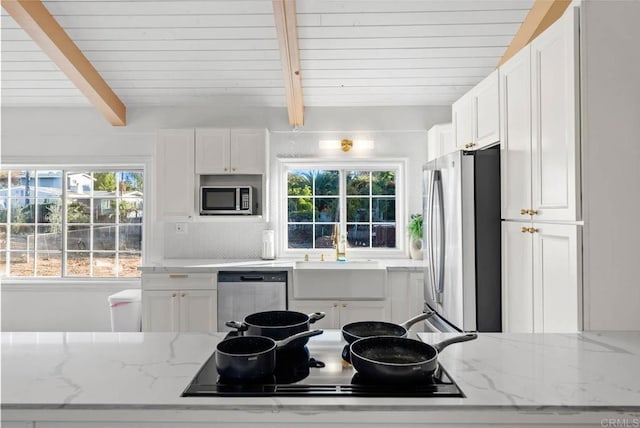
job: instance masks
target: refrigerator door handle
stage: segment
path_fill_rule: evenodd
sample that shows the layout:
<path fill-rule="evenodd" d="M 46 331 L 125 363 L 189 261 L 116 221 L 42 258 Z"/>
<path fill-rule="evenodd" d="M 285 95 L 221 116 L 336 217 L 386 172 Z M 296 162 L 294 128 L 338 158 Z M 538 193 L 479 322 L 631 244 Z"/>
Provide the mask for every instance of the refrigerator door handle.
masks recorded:
<path fill-rule="evenodd" d="M 426 226 L 427 230 L 427 254 L 429 265 L 429 271 L 431 290 L 434 302 L 437 302 L 436 283 L 436 277 L 434 252 L 433 247 L 434 243 L 433 239 L 434 235 L 433 230 L 434 206 L 434 201 L 435 183 L 434 179 L 435 175 L 435 171 L 429 171 L 429 186 L 427 196 L 427 205 L 428 209 Z"/>
<path fill-rule="evenodd" d="M 436 299 L 438 303 L 442 303 L 444 288 L 445 254 L 445 241 L 446 243 L 445 235 L 444 212 L 444 203 L 442 179 L 440 172 L 438 170 L 434 176 L 435 189 L 437 190 L 439 210 L 438 215 L 438 222 L 440 233 L 438 245 L 439 245 L 438 275 L 437 280 L 437 288 Z"/>

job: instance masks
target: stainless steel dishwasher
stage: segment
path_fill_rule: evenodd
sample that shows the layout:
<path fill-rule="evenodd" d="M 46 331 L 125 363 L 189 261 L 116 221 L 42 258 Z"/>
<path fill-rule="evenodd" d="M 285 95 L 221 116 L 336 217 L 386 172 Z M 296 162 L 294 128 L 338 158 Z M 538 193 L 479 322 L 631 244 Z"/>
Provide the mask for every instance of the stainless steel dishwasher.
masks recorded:
<path fill-rule="evenodd" d="M 287 309 L 287 271 L 220 271 L 218 275 L 217 294 L 218 315 L 217 322 L 218 331 L 231 331 L 225 324 L 229 320 L 243 321 L 246 316 L 256 312 Z"/>

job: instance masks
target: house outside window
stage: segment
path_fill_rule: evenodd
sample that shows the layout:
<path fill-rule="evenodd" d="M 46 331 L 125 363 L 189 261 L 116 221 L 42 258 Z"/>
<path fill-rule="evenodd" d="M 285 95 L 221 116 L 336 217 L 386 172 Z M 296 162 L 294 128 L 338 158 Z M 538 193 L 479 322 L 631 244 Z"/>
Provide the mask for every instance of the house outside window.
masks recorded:
<path fill-rule="evenodd" d="M 302 250 L 311 252 L 332 249 L 339 234 L 346 234 L 347 246 L 351 255 L 388 254 L 400 252 L 402 247 L 403 206 L 400 202 L 403 187 L 402 180 L 402 167 L 400 163 L 349 165 L 314 163 L 300 164 L 293 162 L 284 162 L 283 167 L 285 180 L 283 199 L 286 199 L 286 211 L 283 238 L 283 252 L 293 252 Z"/>
<path fill-rule="evenodd" d="M 128 169 L 37 169 L 13 169 L 0 171 L 0 274 L 5 277 L 54 277 L 105 278 L 138 277 L 142 256 L 143 202 L 143 170 Z"/>

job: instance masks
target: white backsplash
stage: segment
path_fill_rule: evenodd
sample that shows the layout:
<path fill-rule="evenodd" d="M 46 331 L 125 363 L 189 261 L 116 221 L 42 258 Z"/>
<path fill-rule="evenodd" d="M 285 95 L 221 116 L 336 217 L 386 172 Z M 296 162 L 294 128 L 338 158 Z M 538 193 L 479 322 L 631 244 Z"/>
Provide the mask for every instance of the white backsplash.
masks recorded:
<path fill-rule="evenodd" d="M 246 259 L 261 258 L 262 232 L 265 227 L 265 223 L 255 222 L 226 222 L 222 223 L 204 222 L 187 222 L 187 233 L 175 233 L 175 223 L 170 222 L 164 224 L 164 258 L 231 259 Z"/>

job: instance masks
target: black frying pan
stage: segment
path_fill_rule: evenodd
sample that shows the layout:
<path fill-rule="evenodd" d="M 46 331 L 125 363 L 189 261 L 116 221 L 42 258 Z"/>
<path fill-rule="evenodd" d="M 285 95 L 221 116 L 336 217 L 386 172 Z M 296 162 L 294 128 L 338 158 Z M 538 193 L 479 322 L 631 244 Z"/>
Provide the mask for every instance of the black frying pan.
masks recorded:
<path fill-rule="evenodd" d="M 350 344 L 357 340 L 365 337 L 378 336 L 387 336 L 406 337 L 408 333 L 408 329 L 417 322 L 424 320 L 432 316 L 435 312 L 431 311 L 426 313 L 422 313 L 400 324 L 378 321 L 363 321 L 347 324 L 342 327 L 342 333 L 345 340 Z"/>
<path fill-rule="evenodd" d="M 473 333 L 454 337 L 432 345 L 416 340 L 400 337 L 382 336 L 362 338 L 352 343 L 350 347 L 351 362 L 355 369 L 363 376 L 384 383 L 419 383 L 427 381 L 432 377 L 438 366 L 437 361 L 438 354 L 446 347 L 451 344 L 477 339 L 477 334 Z"/>
<path fill-rule="evenodd" d="M 270 338 L 261 336 L 240 336 L 229 338 L 218 343 L 215 354 L 216 369 L 220 375 L 226 379 L 235 380 L 248 380 L 259 379 L 273 374 L 276 366 L 276 350 L 285 347 L 288 343 L 301 338 L 306 338 L 322 334 L 323 330 L 315 330 L 301 332 L 280 341 L 276 341 Z"/>

